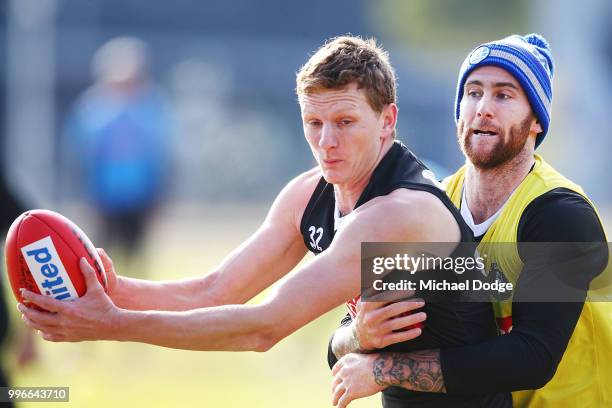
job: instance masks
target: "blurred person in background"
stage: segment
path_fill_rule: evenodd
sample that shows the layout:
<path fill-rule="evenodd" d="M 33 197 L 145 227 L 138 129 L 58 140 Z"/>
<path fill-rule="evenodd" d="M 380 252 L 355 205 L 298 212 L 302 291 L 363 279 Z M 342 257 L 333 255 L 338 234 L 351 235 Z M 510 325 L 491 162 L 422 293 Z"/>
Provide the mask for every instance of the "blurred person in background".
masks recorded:
<path fill-rule="evenodd" d="M 128 260 L 133 259 L 135 254 L 139 252 L 148 221 L 159 204 L 167 184 L 170 159 L 170 144 L 172 128 L 168 104 L 163 93 L 152 81 L 148 69 L 148 57 L 146 43 L 136 38 L 121 37 L 110 40 L 95 53 L 92 62 L 92 69 L 95 83 L 80 96 L 66 125 L 63 141 L 65 148 L 64 155 L 75 167 L 80 178 L 80 192 L 85 192 L 87 200 L 100 217 L 101 238 L 95 240 L 101 244 L 111 246 Z"/>
<path fill-rule="evenodd" d="M 512 391 L 514 407 L 611 407 L 612 366 L 607 361 L 612 353 L 612 304 L 595 296 L 609 296 L 609 270 L 602 274 L 609 256 L 605 231 L 595 207 L 581 187 L 564 177 L 534 152 L 546 136 L 549 127 L 554 66 L 549 45 L 540 35 L 533 34 L 525 36 L 515 35 L 476 47 L 465 60 L 460 70 L 456 99 L 457 137 L 467 163 L 446 180 L 446 191 L 474 233 L 481 254 L 487 254 L 487 270 L 490 281 L 511 282 L 515 289 L 509 298 L 492 298 L 500 336 L 479 344 L 415 353 L 378 353 L 375 349 L 387 333 L 377 316 L 390 307 L 382 303 L 364 303 L 354 319 L 346 318 L 330 342 L 328 357 L 333 368 L 335 402 L 342 395 L 340 406 L 345 407 L 352 400 L 375 393 L 382 386 L 395 386 L 414 391 L 456 393 Z M 568 281 L 581 299 L 544 300 L 542 292 L 533 300 L 533 287 L 552 294 L 562 293 Z M 547 243 L 548 253 L 529 251 L 522 243 Z M 428 381 L 416 381 L 422 371 L 429 372 Z M 513 243 L 512 249 L 500 249 L 495 243 Z M 564 243 L 561 254 L 554 243 Z"/>

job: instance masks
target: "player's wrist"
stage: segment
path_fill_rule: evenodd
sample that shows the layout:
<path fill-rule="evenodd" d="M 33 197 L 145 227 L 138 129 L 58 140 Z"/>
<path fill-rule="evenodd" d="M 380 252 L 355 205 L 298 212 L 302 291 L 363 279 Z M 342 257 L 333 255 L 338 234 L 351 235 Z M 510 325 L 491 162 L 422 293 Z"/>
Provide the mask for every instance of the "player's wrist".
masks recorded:
<path fill-rule="evenodd" d="M 145 308 L 141 305 L 139 305 L 140 301 L 136 302 L 137 299 L 142 301 L 142 295 L 136 280 L 132 278 L 121 276 L 117 276 L 116 282 L 112 290 L 108 292 L 108 294 L 114 304 L 119 308 L 131 310 L 142 310 Z"/>
<path fill-rule="evenodd" d="M 384 370 L 385 366 L 385 359 L 383 353 L 372 353 L 367 355 L 368 361 L 368 365 L 371 369 L 372 375 L 374 382 L 378 388 L 379 392 L 383 391 L 390 386 L 393 385 L 389 380 L 387 375 Z"/>
<path fill-rule="evenodd" d="M 358 320 L 353 320 L 350 325 L 350 335 L 351 347 L 354 353 L 361 353 L 363 354 L 370 353 L 374 348 L 370 346 L 362 340 L 359 335 Z"/>
<path fill-rule="evenodd" d="M 131 341 L 130 334 L 130 327 L 133 327 L 134 312 L 117 307 L 115 307 L 112 311 L 108 320 L 107 340 L 124 341 Z"/>
<path fill-rule="evenodd" d="M 124 307 L 125 305 L 126 296 L 128 291 L 124 290 L 125 285 L 125 281 L 123 277 L 117 276 L 116 280 L 112 286 L 110 284 L 107 290 L 107 294 L 114 304 L 118 307 Z"/>

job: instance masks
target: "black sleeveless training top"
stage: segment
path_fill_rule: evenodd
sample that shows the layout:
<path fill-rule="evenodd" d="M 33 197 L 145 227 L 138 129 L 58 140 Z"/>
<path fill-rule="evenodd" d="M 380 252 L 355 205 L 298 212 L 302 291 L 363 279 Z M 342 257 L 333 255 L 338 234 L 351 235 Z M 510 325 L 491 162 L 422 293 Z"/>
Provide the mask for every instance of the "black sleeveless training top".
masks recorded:
<path fill-rule="evenodd" d="M 438 300 L 434 302 L 427 303 L 423 309 L 427 314 L 427 320 L 420 336 L 410 341 L 389 346 L 381 351 L 406 352 L 410 351 L 445 348 L 477 343 L 496 336 L 496 328 L 491 304 L 487 302 L 463 302 Z M 473 242 L 472 232 L 462 218 L 459 212 L 436 181 L 434 174 L 401 142 L 396 141 L 375 169 L 369 182 L 356 203 L 356 208 L 374 198 L 386 195 L 397 189 L 402 188 L 425 191 L 435 195 L 451 212 L 460 229 L 462 242 Z M 300 225 L 300 229 L 307 248 L 316 255 L 324 251 L 330 246 L 335 234 L 334 225 L 335 199 L 333 186 L 321 178 L 306 207 Z M 408 406 L 431 407 L 472 407 L 476 406 L 497 407 L 511 407 L 510 393 L 491 394 L 451 395 L 440 393 L 429 393 L 413 392 L 397 387 L 389 387 L 383 393 L 383 406 L 391 408 Z M 346 302 L 352 318 L 355 314 L 356 298 Z"/>

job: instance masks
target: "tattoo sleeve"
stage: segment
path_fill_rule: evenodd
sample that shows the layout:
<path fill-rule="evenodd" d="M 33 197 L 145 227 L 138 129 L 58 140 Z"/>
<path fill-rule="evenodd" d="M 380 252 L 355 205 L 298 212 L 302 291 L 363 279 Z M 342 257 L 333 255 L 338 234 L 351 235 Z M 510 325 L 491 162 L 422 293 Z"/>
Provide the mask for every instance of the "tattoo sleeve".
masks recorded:
<path fill-rule="evenodd" d="M 438 350 L 428 350 L 406 353 L 380 353 L 373 363 L 373 375 L 376 383 L 381 386 L 398 386 L 413 391 L 446 393 L 440 362 L 440 354 Z"/>

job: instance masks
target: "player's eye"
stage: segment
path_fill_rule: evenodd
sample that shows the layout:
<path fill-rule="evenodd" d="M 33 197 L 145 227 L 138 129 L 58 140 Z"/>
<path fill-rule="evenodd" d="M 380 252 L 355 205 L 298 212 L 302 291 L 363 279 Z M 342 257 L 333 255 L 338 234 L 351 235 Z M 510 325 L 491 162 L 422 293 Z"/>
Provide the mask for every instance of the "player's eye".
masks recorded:
<path fill-rule="evenodd" d="M 467 93 L 468 96 L 473 97 L 480 97 L 482 94 L 482 92 L 478 90 L 468 90 Z"/>

